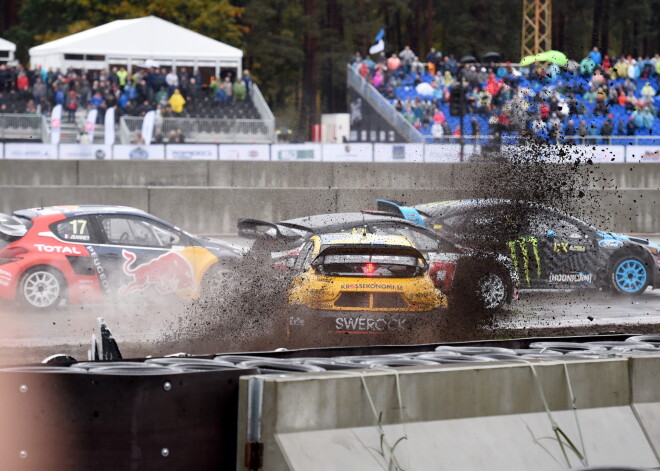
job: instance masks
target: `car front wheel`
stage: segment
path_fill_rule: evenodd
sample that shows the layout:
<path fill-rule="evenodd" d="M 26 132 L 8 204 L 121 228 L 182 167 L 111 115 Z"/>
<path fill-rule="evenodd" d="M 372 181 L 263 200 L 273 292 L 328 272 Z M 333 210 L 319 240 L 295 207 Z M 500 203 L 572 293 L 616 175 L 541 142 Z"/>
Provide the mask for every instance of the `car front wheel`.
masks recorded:
<path fill-rule="evenodd" d="M 20 283 L 18 296 L 21 303 L 27 307 L 35 309 L 47 309 L 58 305 L 64 297 L 65 287 L 65 283 L 63 277 L 57 270 L 47 267 L 35 267 L 28 270 L 23 276 Z"/>
<path fill-rule="evenodd" d="M 644 292 L 649 284 L 650 280 L 649 271 L 646 263 L 638 257 L 633 255 L 627 255 L 616 260 L 612 266 L 611 277 L 611 284 L 615 293 L 627 295 L 637 295 Z"/>

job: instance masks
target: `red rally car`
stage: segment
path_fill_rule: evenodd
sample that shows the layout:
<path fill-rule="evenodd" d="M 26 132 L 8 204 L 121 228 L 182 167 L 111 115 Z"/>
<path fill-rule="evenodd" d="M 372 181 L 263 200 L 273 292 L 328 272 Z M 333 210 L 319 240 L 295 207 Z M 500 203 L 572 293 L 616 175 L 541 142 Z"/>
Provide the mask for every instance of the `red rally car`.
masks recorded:
<path fill-rule="evenodd" d="M 109 295 L 123 296 L 152 289 L 159 294 L 173 293 L 188 299 L 198 298 L 203 291 L 217 292 L 222 275 L 232 270 L 240 261 L 242 254 L 241 250 L 223 242 L 195 236 L 138 209 L 118 206 L 56 206 L 15 211 L 12 216 L 0 214 L 0 298 L 17 301 L 28 307 L 41 309 L 53 307 L 64 301 L 70 303 L 97 302 Z"/>

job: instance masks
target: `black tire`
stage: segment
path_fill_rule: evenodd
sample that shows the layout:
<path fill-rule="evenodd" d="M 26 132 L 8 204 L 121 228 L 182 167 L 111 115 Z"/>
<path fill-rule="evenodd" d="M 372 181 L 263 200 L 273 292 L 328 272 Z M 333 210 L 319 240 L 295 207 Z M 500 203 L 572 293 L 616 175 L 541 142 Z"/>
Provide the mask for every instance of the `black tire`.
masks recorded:
<path fill-rule="evenodd" d="M 500 269 L 494 267 L 490 269 L 478 268 L 473 266 L 471 269 L 465 267 L 455 285 L 455 293 L 453 297 L 454 307 L 462 311 L 466 310 L 471 312 L 492 313 L 497 311 L 502 308 L 509 299 L 510 295 L 510 283 Z"/>
<path fill-rule="evenodd" d="M 642 294 L 650 284 L 652 274 L 647 261 L 636 255 L 629 254 L 619 257 L 611 265 L 609 276 L 610 282 L 610 286 L 614 294 L 633 296 Z"/>
<path fill-rule="evenodd" d="M 57 269 L 47 266 L 37 266 L 29 269 L 25 272 L 21 278 L 18 289 L 17 298 L 20 304 L 28 309 L 37 310 L 43 310 L 55 307 L 66 297 L 66 283 L 62 274 Z"/>

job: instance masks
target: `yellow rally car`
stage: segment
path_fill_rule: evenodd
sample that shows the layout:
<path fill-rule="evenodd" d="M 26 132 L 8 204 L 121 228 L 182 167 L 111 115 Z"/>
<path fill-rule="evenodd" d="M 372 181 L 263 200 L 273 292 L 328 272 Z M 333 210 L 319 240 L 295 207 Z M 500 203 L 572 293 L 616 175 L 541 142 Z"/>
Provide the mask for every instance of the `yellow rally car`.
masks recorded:
<path fill-rule="evenodd" d="M 396 235 L 378 235 L 364 233 L 339 233 L 313 236 L 303 245 L 292 269 L 300 273 L 293 279 L 289 294 L 290 313 L 287 324 L 287 335 L 291 336 L 310 324 L 321 328 L 316 331 L 335 333 L 381 333 L 404 330 L 411 327 L 411 313 L 428 312 L 448 306 L 447 297 L 436 289 L 428 273 L 428 266 L 422 254 L 407 237 Z M 303 329 L 309 334 L 309 328 Z"/>

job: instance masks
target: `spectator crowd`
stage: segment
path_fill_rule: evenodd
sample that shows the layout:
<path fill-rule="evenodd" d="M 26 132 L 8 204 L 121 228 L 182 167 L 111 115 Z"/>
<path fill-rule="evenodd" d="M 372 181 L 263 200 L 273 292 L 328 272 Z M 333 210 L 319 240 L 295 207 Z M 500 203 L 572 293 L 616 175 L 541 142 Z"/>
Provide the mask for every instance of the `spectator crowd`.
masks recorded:
<path fill-rule="evenodd" d="M 14 66 L 0 65 L 0 113 L 48 114 L 55 105 L 63 105 L 63 119 L 74 123 L 78 109 L 95 108 L 99 110 L 97 121 L 101 123 L 107 108 L 115 107 L 117 121 L 123 116 L 143 116 L 152 109 L 156 111 L 156 121 L 169 117 L 224 117 L 230 104 L 249 106 L 252 81 L 249 70 L 244 70 L 242 76 L 234 77 L 231 72 L 222 78 L 211 77 L 205 84 L 199 73 L 193 73 L 184 66 L 175 70 L 162 68 L 140 68 L 130 73 L 124 66 L 114 67 L 110 70 L 88 71 L 48 69 L 37 66 L 30 70 L 20 65 Z"/>
<path fill-rule="evenodd" d="M 610 143 L 613 136 L 660 135 L 660 96 L 656 93 L 660 86 L 660 55 L 636 59 L 631 56 L 610 57 L 601 53 L 596 46 L 580 63 L 571 60 L 564 68 L 551 63 L 536 63 L 528 67 L 520 67 L 507 62 L 478 62 L 471 57 L 459 61 L 452 55 L 446 56 L 432 48 L 422 61 L 407 45 L 399 54 L 394 53 L 388 57 L 382 52 L 376 60 L 356 52 L 351 62 L 353 70 L 367 80 L 387 98 L 408 121 L 431 141 L 446 142 L 460 139 L 460 119 L 449 113 L 452 87 L 463 85 L 467 117 L 464 122 L 464 135 L 527 135 L 535 139 L 551 143 L 568 142 Z"/>

